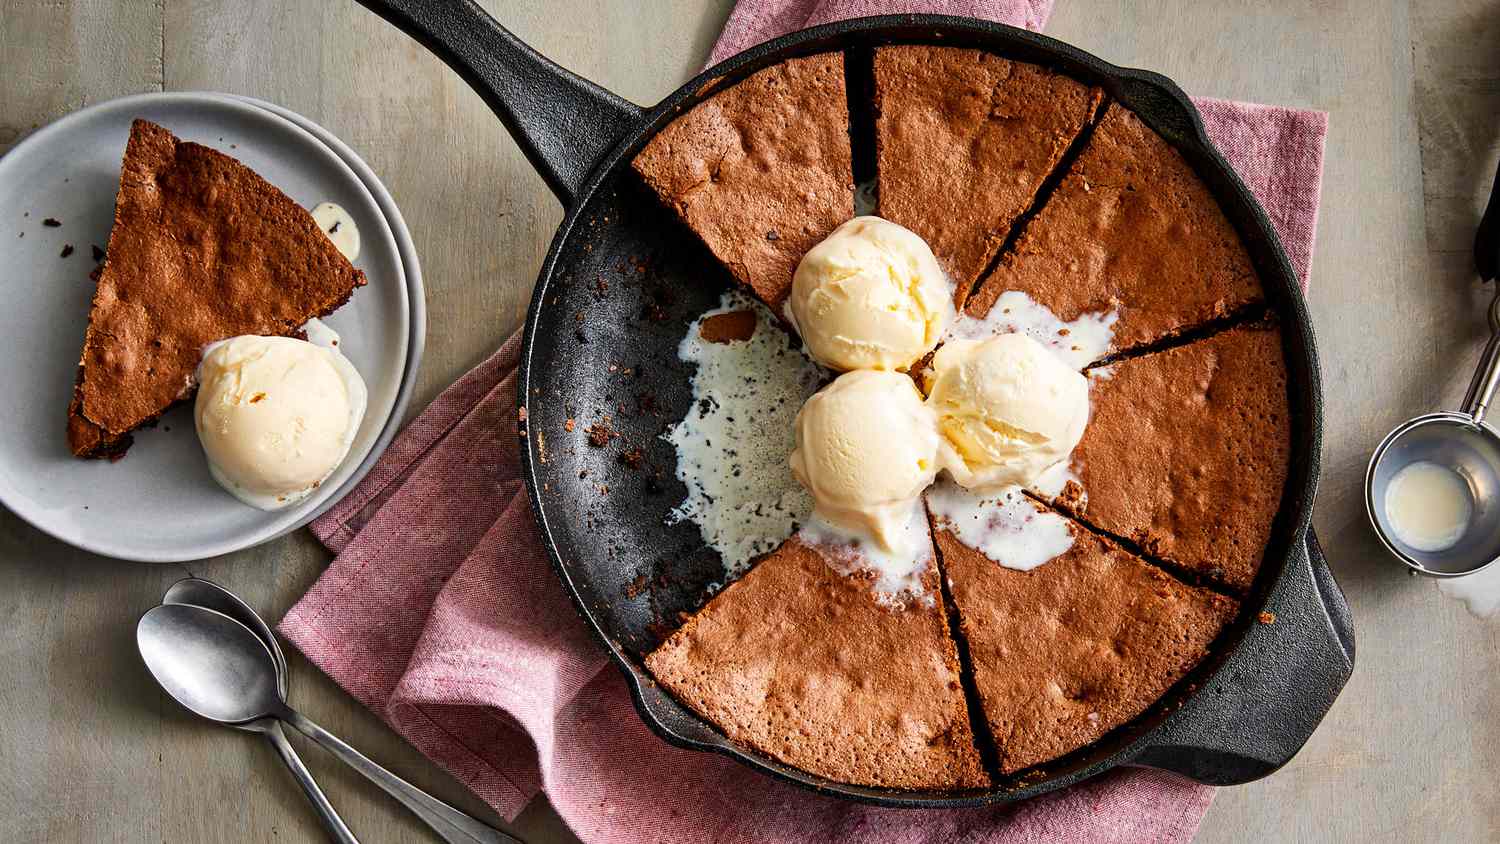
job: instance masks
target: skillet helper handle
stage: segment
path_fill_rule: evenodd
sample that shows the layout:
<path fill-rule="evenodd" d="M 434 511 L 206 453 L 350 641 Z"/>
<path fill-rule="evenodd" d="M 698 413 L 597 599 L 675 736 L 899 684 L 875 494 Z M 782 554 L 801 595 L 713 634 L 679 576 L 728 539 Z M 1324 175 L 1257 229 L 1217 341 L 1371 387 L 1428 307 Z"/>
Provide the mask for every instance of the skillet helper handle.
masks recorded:
<path fill-rule="evenodd" d="M 473 0 L 357 0 L 411 36 L 455 70 L 495 112 L 534 167 L 566 208 L 571 205 L 597 162 L 645 114 L 641 108 L 555 64 L 508 32 Z"/>
<path fill-rule="evenodd" d="M 1200 783 L 1231 786 L 1264 777 L 1286 764 L 1306 742 L 1352 674 L 1354 659 L 1353 625 L 1346 600 L 1334 580 L 1311 530 L 1294 550 L 1267 603 L 1267 615 L 1252 620 L 1239 649 L 1209 678 L 1198 692 L 1166 720 L 1151 744 L 1135 759 L 1135 763 L 1180 773 Z"/>

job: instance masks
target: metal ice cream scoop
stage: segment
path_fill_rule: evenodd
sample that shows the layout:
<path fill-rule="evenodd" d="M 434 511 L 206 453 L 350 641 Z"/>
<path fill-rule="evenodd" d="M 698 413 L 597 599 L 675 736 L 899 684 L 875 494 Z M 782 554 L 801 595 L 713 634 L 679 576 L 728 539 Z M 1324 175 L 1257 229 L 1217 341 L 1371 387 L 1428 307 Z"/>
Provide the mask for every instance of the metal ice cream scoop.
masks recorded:
<path fill-rule="evenodd" d="M 1491 333 L 1460 410 L 1431 413 L 1408 420 L 1389 433 L 1375 449 L 1367 471 L 1365 495 L 1368 514 L 1378 537 L 1392 554 L 1418 573 L 1438 577 L 1457 577 L 1477 572 L 1500 558 L 1500 433 L 1486 421 L 1500 383 L 1500 289 L 1499 285 L 1487 314 Z M 1474 251 L 1480 280 L 1493 283 L 1500 274 L 1500 176 L 1499 172 L 1477 232 Z"/>

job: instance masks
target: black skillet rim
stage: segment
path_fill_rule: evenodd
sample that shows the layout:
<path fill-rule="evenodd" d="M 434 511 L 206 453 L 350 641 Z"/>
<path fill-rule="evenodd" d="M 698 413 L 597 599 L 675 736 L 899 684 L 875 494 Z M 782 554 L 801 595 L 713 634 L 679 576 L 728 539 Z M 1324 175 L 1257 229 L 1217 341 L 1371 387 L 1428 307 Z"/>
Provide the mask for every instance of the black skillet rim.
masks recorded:
<path fill-rule="evenodd" d="M 954 808 L 1009 803 L 1075 784 L 1136 759 L 1147 749 L 1168 715 L 1211 683 L 1228 657 L 1237 650 L 1251 620 L 1266 603 L 1273 584 L 1283 578 L 1309 530 L 1320 461 L 1322 406 L 1319 370 L 1310 316 L 1283 245 L 1262 206 L 1209 139 L 1195 105 L 1170 79 L 1151 71 L 1120 67 L 1048 36 L 994 22 L 943 15 L 892 15 L 845 20 L 791 33 L 749 49 L 703 71 L 643 114 L 609 152 L 600 158 L 570 204 L 545 258 L 527 313 L 518 374 L 518 410 L 527 415 L 532 391 L 531 366 L 536 326 L 565 244 L 570 241 L 590 200 L 619 167 L 692 100 L 768 65 L 798 56 L 898 43 L 925 43 L 976 47 L 998 55 L 1045 64 L 1105 90 L 1111 98 L 1128 106 L 1184 155 L 1221 204 L 1234 201 L 1255 231 L 1235 226 L 1243 239 L 1252 234 L 1266 244 L 1255 265 L 1282 328 L 1285 351 L 1300 351 L 1302 391 L 1292 390 L 1294 406 L 1305 397 L 1293 418 L 1292 462 L 1268 552 L 1253 587 L 1242 603 L 1239 618 L 1222 634 L 1209 656 L 1136 718 L 1089 745 L 1042 766 L 1042 770 L 1077 756 L 1092 757 L 1057 774 L 1027 777 L 1027 771 L 978 791 L 942 792 L 871 789 L 827 781 L 730 742 L 711 744 L 683 739 L 662 725 L 643 698 L 642 684 L 655 682 L 613 643 L 571 579 L 550 529 L 529 442 L 520 449 L 522 475 L 549 560 L 590 632 L 625 677 L 636 711 L 655 734 L 674 746 L 723 754 L 758 772 L 827 795 L 887 807 Z M 1172 106 L 1183 120 L 1168 126 L 1141 102 L 1153 98 Z M 1296 331 L 1296 344 L 1285 334 Z"/>

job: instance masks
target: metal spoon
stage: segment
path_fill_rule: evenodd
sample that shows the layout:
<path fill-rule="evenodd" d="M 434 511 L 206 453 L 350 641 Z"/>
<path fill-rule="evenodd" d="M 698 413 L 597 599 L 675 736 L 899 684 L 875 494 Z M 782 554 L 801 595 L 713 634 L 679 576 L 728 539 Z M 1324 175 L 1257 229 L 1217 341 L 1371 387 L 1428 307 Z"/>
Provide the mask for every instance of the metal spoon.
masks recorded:
<path fill-rule="evenodd" d="M 137 644 L 145 663 L 159 684 L 184 707 L 207 719 L 233 726 L 243 726 L 271 718 L 290 724 L 333 753 L 411 810 L 443 839 L 454 844 L 521 844 L 520 840 L 499 831 L 414 787 L 287 706 L 277 687 L 274 655 L 249 627 L 224 614 L 198 606 L 180 605 L 158 606 L 143 615 L 137 627 Z"/>
<path fill-rule="evenodd" d="M 163 605 L 192 605 L 217 611 L 236 620 L 252 630 L 270 652 L 274 660 L 277 691 L 284 698 L 286 694 L 286 659 L 268 625 L 246 604 L 234 594 L 210 581 L 190 577 L 174 583 L 163 596 Z M 272 717 L 235 727 L 263 734 L 286 764 L 314 807 L 329 836 L 335 841 L 352 843 L 357 841 L 286 738 L 280 722 Z"/>

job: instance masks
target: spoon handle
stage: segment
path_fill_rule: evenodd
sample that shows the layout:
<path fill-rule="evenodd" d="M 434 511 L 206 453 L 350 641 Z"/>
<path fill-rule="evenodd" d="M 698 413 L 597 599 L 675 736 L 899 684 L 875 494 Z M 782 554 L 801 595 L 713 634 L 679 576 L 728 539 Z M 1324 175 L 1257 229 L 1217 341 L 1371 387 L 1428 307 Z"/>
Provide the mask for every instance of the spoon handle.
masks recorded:
<path fill-rule="evenodd" d="M 368 758 L 332 734 L 290 708 L 285 708 L 278 716 L 326 749 L 371 781 L 411 811 L 443 839 L 451 844 L 525 844 L 518 839 L 487 825 L 412 785 Z"/>
<path fill-rule="evenodd" d="M 331 840 L 343 844 L 358 844 L 357 840 L 338 814 L 286 738 L 279 721 L 271 720 L 263 734 L 275 748 L 313 805 Z"/>

